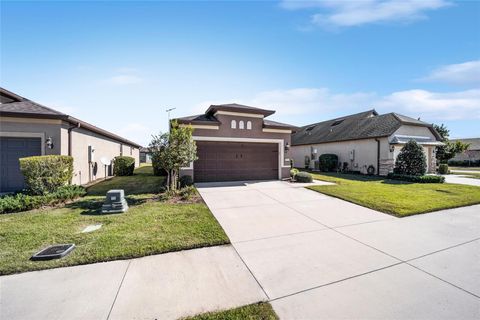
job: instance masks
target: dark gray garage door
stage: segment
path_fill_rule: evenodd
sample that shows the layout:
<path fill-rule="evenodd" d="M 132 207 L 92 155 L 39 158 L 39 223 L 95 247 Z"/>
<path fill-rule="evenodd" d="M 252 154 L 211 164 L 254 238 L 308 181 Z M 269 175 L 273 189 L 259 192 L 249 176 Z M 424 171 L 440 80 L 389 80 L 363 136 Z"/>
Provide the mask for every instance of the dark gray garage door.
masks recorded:
<path fill-rule="evenodd" d="M 263 180 L 278 179 L 278 144 L 272 143 L 245 143 L 223 142 L 213 142 L 197 141 L 197 152 L 198 160 L 194 162 L 194 182 L 228 181 L 251 180 Z"/>
<path fill-rule="evenodd" d="M 24 138 L 0 137 L 0 192 L 18 191 L 24 188 L 24 180 L 19 168 L 19 158 L 31 156 L 41 155 L 41 138 Z"/>

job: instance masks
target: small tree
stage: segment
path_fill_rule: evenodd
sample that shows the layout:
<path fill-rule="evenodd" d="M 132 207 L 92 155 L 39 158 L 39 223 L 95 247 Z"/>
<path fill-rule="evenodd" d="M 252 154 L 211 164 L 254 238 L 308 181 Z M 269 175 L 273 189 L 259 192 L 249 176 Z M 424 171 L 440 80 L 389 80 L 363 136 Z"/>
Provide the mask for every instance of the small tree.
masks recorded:
<path fill-rule="evenodd" d="M 436 156 L 437 160 L 441 163 L 448 163 L 448 160 L 452 159 L 456 154 L 461 153 L 468 149 L 469 145 L 460 141 L 453 142 L 449 140 L 449 131 L 445 125 L 443 124 L 439 126 L 434 124 L 434 127 L 441 137 L 441 141 L 445 144 L 436 147 Z"/>
<path fill-rule="evenodd" d="M 167 188 L 170 190 L 176 190 L 178 186 L 178 176 L 180 168 L 186 166 L 197 159 L 196 154 L 196 144 L 192 137 L 193 129 L 191 126 L 185 127 L 180 127 L 176 122 L 172 122 L 170 133 L 165 133 L 158 135 L 154 135 L 149 147 L 152 153 L 152 160 L 157 166 L 166 170 L 167 174 Z"/>
<path fill-rule="evenodd" d="M 414 140 L 409 140 L 402 149 L 397 157 L 395 165 L 395 172 L 401 174 L 409 175 L 420 176 L 425 174 L 427 168 L 427 164 L 426 157 L 421 146 Z"/>

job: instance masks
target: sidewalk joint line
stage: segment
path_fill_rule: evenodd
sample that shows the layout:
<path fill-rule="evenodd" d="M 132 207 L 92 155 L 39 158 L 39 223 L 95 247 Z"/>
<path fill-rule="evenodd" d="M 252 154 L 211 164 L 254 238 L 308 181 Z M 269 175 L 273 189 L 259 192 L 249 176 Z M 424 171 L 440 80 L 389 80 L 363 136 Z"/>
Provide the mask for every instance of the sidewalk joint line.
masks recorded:
<path fill-rule="evenodd" d="M 115 297 L 113 301 L 107 317 L 106 320 L 110 319 L 111 313 L 115 304 L 121 288 L 123 284 L 125 278 L 130 266 L 132 260 L 129 260 L 129 261 L 126 268 L 122 278 L 119 286 L 116 293 Z"/>

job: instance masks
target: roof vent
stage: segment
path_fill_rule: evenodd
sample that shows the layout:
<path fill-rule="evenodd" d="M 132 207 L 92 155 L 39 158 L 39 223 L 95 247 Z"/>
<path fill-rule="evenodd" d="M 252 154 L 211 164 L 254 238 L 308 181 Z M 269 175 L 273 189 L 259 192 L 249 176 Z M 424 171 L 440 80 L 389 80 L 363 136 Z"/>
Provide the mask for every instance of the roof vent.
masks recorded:
<path fill-rule="evenodd" d="M 306 131 L 307 134 L 310 135 L 312 130 L 315 128 L 315 125 L 307 127 L 305 131 Z"/>
<path fill-rule="evenodd" d="M 331 125 L 332 127 L 338 125 L 342 123 L 345 119 L 338 119 L 340 120 L 335 120 Z"/>

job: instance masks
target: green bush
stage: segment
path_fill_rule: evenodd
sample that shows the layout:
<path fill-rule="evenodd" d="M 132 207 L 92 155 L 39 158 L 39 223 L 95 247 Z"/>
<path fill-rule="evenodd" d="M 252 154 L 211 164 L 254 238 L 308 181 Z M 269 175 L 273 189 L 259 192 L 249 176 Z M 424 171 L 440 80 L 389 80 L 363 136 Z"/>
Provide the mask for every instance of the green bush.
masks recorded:
<path fill-rule="evenodd" d="M 159 157 L 158 158 L 159 152 L 156 153 L 153 153 L 151 157 L 153 170 L 153 174 L 156 176 L 167 176 L 167 171 L 163 168 L 161 167 L 161 163 Z"/>
<path fill-rule="evenodd" d="M 326 172 L 330 172 L 335 170 L 337 168 L 338 164 L 338 156 L 334 154 L 323 154 L 319 156 L 319 170 Z"/>
<path fill-rule="evenodd" d="M 427 166 L 426 157 L 421 146 L 414 140 L 409 140 L 411 141 L 407 142 L 398 155 L 395 164 L 394 173 L 403 175 L 422 176 L 426 173 Z"/>
<path fill-rule="evenodd" d="M 439 170 L 438 170 L 440 174 L 448 174 L 449 170 L 448 165 L 446 164 L 440 164 L 439 166 Z"/>
<path fill-rule="evenodd" d="M 467 167 L 480 167 L 480 159 L 476 160 L 450 160 L 448 161 L 448 165 L 452 166 Z"/>
<path fill-rule="evenodd" d="M 290 171 L 290 176 L 293 180 L 295 177 L 299 172 L 299 170 L 295 168 L 292 168 Z"/>
<path fill-rule="evenodd" d="M 444 183 L 445 179 L 446 178 L 442 176 L 430 175 L 417 176 L 413 175 L 406 175 L 391 173 L 389 173 L 387 177 L 394 180 L 399 180 L 417 183 Z"/>
<path fill-rule="evenodd" d="M 135 160 L 133 157 L 125 156 L 118 156 L 114 158 L 114 175 L 119 176 L 129 176 L 133 175 L 135 167 Z"/>
<path fill-rule="evenodd" d="M 180 188 L 188 187 L 193 185 L 193 180 L 192 176 L 188 175 L 183 175 L 185 176 L 180 177 L 179 181 L 180 185 Z"/>
<path fill-rule="evenodd" d="M 43 195 L 31 195 L 23 193 L 19 193 L 12 195 L 7 195 L 0 197 L 0 214 L 8 213 L 25 211 L 39 208 L 43 206 L 47 206 L 56 205 L 82 196 L 87 193 L 83 187 L 76 185 L 69 185 L 67 186 L 61 186 L 54 192 Z"/>
<path fill-rule="evenodd" d="M 73 174 L 73 157 L 61 155 L 49 155 L 47 156 L 37 156 L 22 158 L 19 159 L 21 171 L 24 176 L 26 185 L 30 193 L 34 195 L 43 195 L 54 191 L 58 188 L 67 184 L 71 181 Z"/>
<path fill-rule="evenodd" d="M 182 200 L 189 200 L 194 196 L 197 194 L 196 188 L 193 186 L 187 186 L 182 188 L 177 192 Z"/>
<path fill-rule="evenodd" d="M 295 177 L 296 182 L 307 183 L 312 182 L 313 180 L 312 176 L 310 173 L 306 172 L 300 172 L 296 174 Z"/>

